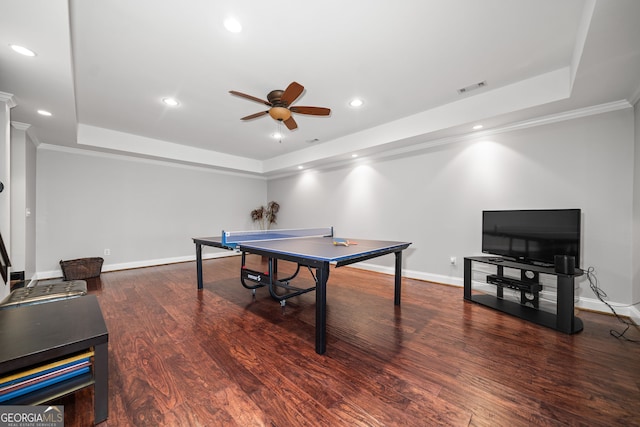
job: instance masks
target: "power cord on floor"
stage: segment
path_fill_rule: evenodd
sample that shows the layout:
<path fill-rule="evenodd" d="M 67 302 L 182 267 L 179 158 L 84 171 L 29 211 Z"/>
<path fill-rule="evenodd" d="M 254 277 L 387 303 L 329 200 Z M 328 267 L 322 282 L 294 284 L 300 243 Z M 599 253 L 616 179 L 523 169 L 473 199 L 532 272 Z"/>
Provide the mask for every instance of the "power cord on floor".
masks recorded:
<path fill-rule="evenodd" d="M 620 332 L 614 330 L 610 330 L 611 335 L 619 339 L 623 339 L 630 342 L 636 343 L 640 343 L 640 340 L 635 340 L 624 336 L 631 326 L 638 326 L 633 323 L 621 317 L 609 303 L 604 299 L 608 295 L 599 287 L 594 267 L 589 267 L 586 271 L 586 275 L 590 285 L 590 287 L 599 300 L 607 306 L 618 320 L 626 326 L 624 330 Z"/>

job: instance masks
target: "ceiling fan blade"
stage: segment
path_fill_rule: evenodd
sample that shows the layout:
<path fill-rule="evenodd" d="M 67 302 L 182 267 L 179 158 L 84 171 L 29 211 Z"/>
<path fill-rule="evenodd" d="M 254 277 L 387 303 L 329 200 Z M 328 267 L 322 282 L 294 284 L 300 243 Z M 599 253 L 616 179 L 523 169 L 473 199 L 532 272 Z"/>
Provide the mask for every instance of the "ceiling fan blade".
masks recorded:
<path fill-rule="evenodd" d="M 297 128 L 297 124 L 294 119 L 293 117 L 288 118 L 290 119 L 284 120 L 284 123 L 289 130 L 293 130 Z"/>
<path fill-rule="evenodd" d="M 268 111 L 262 111 L 264 112 L 260 112 L 244 117 L 240 119 L 242 120 L 249 120 L 260 117 L 264 115 L 268 114 Z"/>
<path fill-rule="evenodd" d="M 292 82 L 285 90 L 281 97 L 281 102 L 287 106 L 288 106 L 292 103 L 301 95 L 304 90 L 303 86 L 296 82 Z"/>
<path fill-rule="evenodd" d="M 290 107 L 290 111 L 300 114 L 313 115 L 322 116 L 326 116 L 330 115 L 331 111 L 329 108 L 320 107 L 298 106 Z"/>
<path fill-rule="evenodd" d="M 249 95 L 240 92 L 234 91 L 229 91 L 229 93 L 241 97 L 260 103 L 264 104 L 268 106 L 272 106 L 273 105 L 269 102 L 265 100 Z"/>

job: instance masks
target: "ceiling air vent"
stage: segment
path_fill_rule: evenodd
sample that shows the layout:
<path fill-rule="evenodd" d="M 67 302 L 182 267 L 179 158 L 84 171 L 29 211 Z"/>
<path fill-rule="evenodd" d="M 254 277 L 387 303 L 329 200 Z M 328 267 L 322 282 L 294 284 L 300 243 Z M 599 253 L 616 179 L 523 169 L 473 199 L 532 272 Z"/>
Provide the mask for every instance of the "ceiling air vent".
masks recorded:
<path fill-rule="evenodd" d="M 458 93 L 460 94 L 464 94 L 471 91 L 484 87 L 487 85 L 486 81 L 481 81 L 483 82 L 476 83 L 472 85 L 458 89 Z"/>

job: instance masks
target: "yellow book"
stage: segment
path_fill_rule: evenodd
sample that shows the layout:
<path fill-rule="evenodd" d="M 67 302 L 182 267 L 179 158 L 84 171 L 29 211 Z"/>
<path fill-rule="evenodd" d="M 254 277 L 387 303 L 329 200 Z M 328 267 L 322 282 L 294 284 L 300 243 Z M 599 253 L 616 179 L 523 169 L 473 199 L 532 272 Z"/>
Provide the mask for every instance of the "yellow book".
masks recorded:
<path fill-rule="evenodd" d="M 5 377 L 0 378 L 0 386 L 11 381 L 51 369 L 86 358 L 92 357 L 95 353 L 91 350 L 90 350 L 83 353 L 67 358 L 59 360 L 24 371 L 19 372 Z"/>

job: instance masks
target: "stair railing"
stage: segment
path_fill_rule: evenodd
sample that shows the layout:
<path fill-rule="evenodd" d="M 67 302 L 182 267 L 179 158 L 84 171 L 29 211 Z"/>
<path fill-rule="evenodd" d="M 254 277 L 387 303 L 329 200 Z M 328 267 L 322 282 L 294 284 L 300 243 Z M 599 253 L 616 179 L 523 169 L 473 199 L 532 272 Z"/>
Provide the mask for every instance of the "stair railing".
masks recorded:
<path fill-rule="evenodd" d="M 1 233 L 0 236 L 0 273 L 3 279 L 3 281 L 6 285 L 8 278 L 8 269 L 11 264 L 8 253 L 3 241 Z"/>

